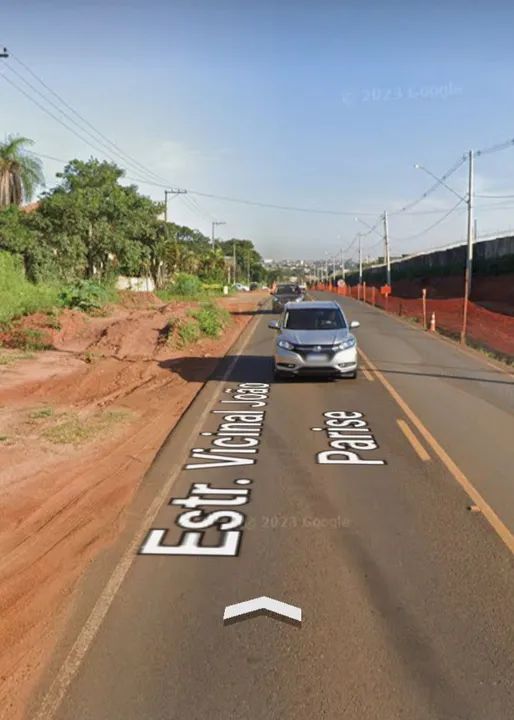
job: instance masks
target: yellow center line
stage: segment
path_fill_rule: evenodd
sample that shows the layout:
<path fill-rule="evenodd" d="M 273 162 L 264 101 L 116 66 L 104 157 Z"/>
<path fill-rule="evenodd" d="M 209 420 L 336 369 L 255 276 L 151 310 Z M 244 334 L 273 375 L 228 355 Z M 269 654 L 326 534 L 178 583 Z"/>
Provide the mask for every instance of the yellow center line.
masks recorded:
<path fill-rule="evenodd" d="M 479 507 L 484 516 L 508 548 L 514 555 L 514 536 L 511 532 L 466 476 L 446 452 L 400 395 L 360 348 L 359 350 L 367 365 L 384 386 L 408 418 L 449 471 L 475 504 Z"/>
<path fill-rule="evenodd" d="M 406 422 L 402 419 L 398 419 L 397 423 L 403 433 L 419 457 L 424 463 L 431 460 L 430 456 L 423 446 L 417 438 L 414 433 Z"/>

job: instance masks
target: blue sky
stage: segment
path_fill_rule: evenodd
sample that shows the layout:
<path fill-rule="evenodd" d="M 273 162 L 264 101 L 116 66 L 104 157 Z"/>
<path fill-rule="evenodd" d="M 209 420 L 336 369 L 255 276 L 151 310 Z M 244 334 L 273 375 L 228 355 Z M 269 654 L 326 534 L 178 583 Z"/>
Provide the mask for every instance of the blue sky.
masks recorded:
<path fill-rule="evenodd" d="M 475 7 L 463 2 L 366 2 L 281 0 L 252 2 L 241 0 L 30 0 L 2 10 L 0 41 L 108 138 L 170 184 L 213 194 L 276 204 L 349 212 L 344 216 L 278 211 L 191 195 L 170 200 L 170 217 L 210 233 L 211 218 L 227 221 L 217 234 L 252 238 L 265 257 L 319 257 L 350 245 L 359 227 L 353 216 L 358 213 L 369 223 L 385 208 L 392 212 L 421 194 L 433 181 L 413 166 L 417 161 L 441 175 L 467 150 L 481 148 L 514 137 L 514 95 L 512 91 L 514 7 L 501 0 Z M 64 159 L 100 154 L 48 117 L 0 76 L 0 136 L 14 132 L 34 138 L 36 152 Z M 390 216 L 392 254 L 423 249 L 462 239 L 465 233 L 465 211 L 463 207 L 431 231 L 424 233 L 457 199 L 442 188 L 412 210 L 441 210 L 441 214 Z M 481 194 L 514 194 L 514 149 L 476 159 L 476 191 Z M 514 200 L 477 199 L 478 233 L 514 227 Z M 370 234 L 365 240 L 365 254 L 376 255 L 380 250 L 380 237 Z M 450 179 L 458 193 L 466 192 L 465 166 Z M 34 93 L 1 60 L 0 70 L 34 97 Z M 60 162 L 44 160 L 47 185 L 51 185 Z M 163 189 L 139 182 L 142 191 L 160 200 Z M 13 58 L 6 64 L 37 84 Z M 142 175 L 133 168 L 127 174 L 134 178 Z"/>

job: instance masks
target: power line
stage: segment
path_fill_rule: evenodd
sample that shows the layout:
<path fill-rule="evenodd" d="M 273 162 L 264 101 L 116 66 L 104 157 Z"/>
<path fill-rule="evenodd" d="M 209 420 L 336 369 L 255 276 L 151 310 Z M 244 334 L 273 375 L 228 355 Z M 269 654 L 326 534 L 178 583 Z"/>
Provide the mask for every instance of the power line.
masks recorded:
<path fill-rule="evenodd" d="M 101 152 L 103 153 L 107 150 L 106 156 L 113 161 L 112 153 L 113 152 L 105 142 L 95 137 L 95 135 L 85 128 L 78 124 L 70 114 L 63 110 L 54 102 L 41 92 L 31 83 L 13 68 L 8 65 L 4 66 L 13 73 L 45 102 L 67 119 L 71 124 L 94 141 L 95 145 L 91 145 L 89 140 L 81 137 L 86 143 L 90 144 L 94 149 L 98 151 L 97 143 L 102 148 Z M 52 114 L 35 100 L 29 93 L 25 92 L 6 76 L 3 77 L 33 102 L 37 105 L 54 119 L 61 122 L 67 129 L 73 132 L 73 129 L 61 120 Z M 129 164 L 126 158 L 114 151 L 117 156 L 124 164 Z M 138 172 L 142 171 L 137 164 L 132 164 L 132 169 Z M 143 171 L 153 178 L 153 172 L 146 170 L 143 166 Z"/>
<path fill-rule="evenodd" d="M 22 67 L 43 87 L 50 93 L 82 122 L 96 134 L 120 156 L 124 158 L 126 162 L 132 163 L 138 169 L 155 178 L 164 182 L 168 182 L 165 179 L 146 167 L 140 162 L 127 153 L 98 129 L 74 108 L 37 75 L 32 69 L 13 54 L 11 52 L 11 57 Z M 30 87 L 48 102 L 58 109 L 64 115 L 73 122 L 78 125 L 71 117 L 40 92 L 9 64 L 7 64 L 8 69 L 19 77 Z M 83 132 L 87 132 L 84 128 L 80 128 Z M 94 140 L 98 143 L 98 138 Z"/>
<path fill-rule="evenodd" d="M 415 200 L 407 204 L 398 210 L 389 213 L 391 216 L 403 213 L 418 204 L 433 192 L 441 185 L 445 183 L 446 180 L 462 166 L 466 160 L 467 155 L 463 155 L 451 168 L 444 173 L 442 177 L 437 180 L 431 187 Z"/>
<path fill-rule="evenodd" d="M 510 147 L 514 146 L 514 138 L 486 148 L 475 152 L 476 156 L 484 155 L 494 153 Z"/>
<path fill-rule="evenodd" d="M 341 216 L 353 216 L 357 215 L 376 216 L 377 212 L 345 211 L 311 208 L 305 208 L 294 206 L 281 205 L 225 196 L 202 192 L 196 190 L 188 189 L 188 193 L 199 196 L 241 204 L 279 210 L 300 212 L 314 214 L 321 214 Z"/>
<path fill-rule="evenodd" d="M 94 149 L 102 155 L 103 154 L 110 160 L 114 162 L 113 158 L 105 154 L 103 149 L 99 148 L 90 141 L 86 139 L 79 133 L 77 131 L 51 112 L 13 81 L 3 73 L 0 73 L 1 77 L 26 97 L 34 104 L 53 119 L 68 130 L 82 141 Z"/>
<path fill-rule="evenodd" d="M 514 194 L 498 195 L 474 194 L 476 195 L 474 196 L 479 198 L 496 199 L 505 199 L 514 198 Z"/>
<path fill-rule="evenodd" d="M 445 220 L 454 212 L 455 212 L 464 201 L 465 200 L 460 199 L 442 218 L 440 218 L 434 223 L 420 232 L 410 236 L 402 238 L 396 238 L 395 241 L 398 242 L 404 242 L 412 240 L 417 238 L 427 233 Z"/>
<path fill-rule="evenodd" d="M 13 73 L 35 93 L 67 119 L 83 133 L 92 138 L 95 144 L 86 139 L 72 127 L 57 117 L 4 74 L 0 73 L 5 80 L 53 119 L 98 152 L 103 153 L 106 149 L 140 172 L 163 183 L 137 178 L 130 178 L 134 181 L 158 187 L 168 187 L 170 183 L 164 178 L 148 168 L 123 150 L 99 130 L 46 83 L 23 61 L 11 53 L 12 59 L 22 67 L 49 93 L 53 96 L 84 124 L 94 132 L 92 133 L 80 125 L 75 119 L 39 90 L 8 63 L 5 67 Z M 241 204 L 277 210 L 329 215 L 344 216 L 359 214 L 363 216 L 373 216 L 377 213 L 367 212 L 355 212 L 281 205 L 219 195 L 189 189 L 187 194 Z M 446 210 L 430 210 L 413 213 L 406 212 L 427 197 L 448 179 L 466 160 L 465 154 L 433 185 L 419 197 L 395 211 L 390 212 L 390 215 L 438 214 Z M 514 146 L 514 138 L 475 152 L 477 156 L 496 152 Z M 209 219 L 213 217 L 201 208 L 193 197 L 183 199 L 191 210 Z M 477 197 L 496 199 L 508 199 L 514 197 L 514 195 L 477 195 Z M 455 207 L 449 209 L 444 216 L 422 233 L 423 234 L 443 221 L 454 211 Z M 360 236 L 365 237 L 375 231 L 381 221 L 381 217 L 368 232 Z M 106 155 L 111 161 L 115 161 L 111 155 Z M 48 159 L 59 160 L 46 155 Z"/>

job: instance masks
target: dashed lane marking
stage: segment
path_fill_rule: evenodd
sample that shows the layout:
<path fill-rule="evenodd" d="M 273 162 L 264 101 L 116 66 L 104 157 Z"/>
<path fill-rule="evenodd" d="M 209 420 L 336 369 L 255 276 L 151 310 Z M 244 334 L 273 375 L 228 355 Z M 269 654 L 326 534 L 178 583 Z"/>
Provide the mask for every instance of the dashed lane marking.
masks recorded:
<path fill-rule="evenodd" d="M 397 403 L 403 412 L 455 479 L 468 495 L 474 504 L 478 506 L 484 516 L 507 547 L 514 555 L 514 535 L 498 516 L 492 508 L 426 427 L 397 391 L 371 361 L 363 350 L 359 350 L 367 365 Z"/>

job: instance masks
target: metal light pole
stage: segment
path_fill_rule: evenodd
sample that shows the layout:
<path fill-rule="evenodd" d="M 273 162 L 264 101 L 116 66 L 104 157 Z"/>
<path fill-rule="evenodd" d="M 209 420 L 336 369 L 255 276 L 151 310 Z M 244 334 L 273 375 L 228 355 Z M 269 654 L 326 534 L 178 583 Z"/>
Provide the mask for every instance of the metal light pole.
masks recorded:
<path fill-rule="evenodd" d="M 460 338 L 461 343 L 466 344 L 468 309 L 469 299 L 471 290 L 473 251 L 473 236 L 474 232 L 473 219 L 473 194 L 474 174 L 473 151 L 470 150 L 468 156 L 468 192 L 467 203 L 468 207 L 467 218 L 467 247 L 464 292 L 463 313 L 463 320 Z"/>
<path fill-rule="evenodd" d="M 388 220 L 387 211 L 384 211 L 383 221 L 384 223 L 384 247 L 386 270 L 386 284 L 391 287 L 391 271 L 390 252 L 390 248 L 388 230 Z"/>
<path fill-rule="evenodd" d="M 419 164 L 414 165 L 416 169 L 421 169 L 441 184 L 467 205 L 467 244 L 465 274 L 463 310 L 463 318 L 460 338 L 461 344 L 466 342 L 468 308 L 471 287 L 472 273 L 473 247 L 473 213 L 474 155 L 472 149 L 468 153 L 468 190 L 467 197 L 463 197 L 452 188 L 446 184 L 446 182 L 432 173 L 423 166 Z"/>
<path fill-rule="evenodd" d="M 383 240 L 385 239 L 383 235 L 376 229 L 376 227 L 380 221 L 378 221 L 373 227 L 359 217 L 355 217 L 354 219 L 369 229 L 370 233 L 365 233 L 365 235 L 369 234 L 373 232 L 379 236 Z M 384 212 L 384 232 L 387 236 L 387 216 Z M 360 277 L 359 284 L 362 280 L 362 271 L 360 271 Z M 386 266 L 387 270 L 387 261 L 385 257 L 384 259 Z M 388 275 L 390 278 L 390 267 L 388 271 Z M 362 260 L 360 260 L 360 264 L 362 264 Z M 359 239 L 361 235 L 359 232 Z M 387 239 L 387 246 L 389 241 Z M 360 257 L 362 257 L 361 252 L 360 253 Z"/>
<path fill-rule="evenodd" d="M 362 238 L 360 233 L 359 232 L 358 239 L 358 245 L 359 267 L 359 278 L 358 295 L 358 299 L 360 299 L 360 290 L 362 283 L 362 274 L 363 276 L 362 269 Z"/>
<path fill-rule="evenodd" d="M 215 227 L 217 226 L 224 225 L 227 223 L 224 221 L 212 221 L 211 226 L 211 241 L 212 247 L 214 250 L 215 242 Z"/>

